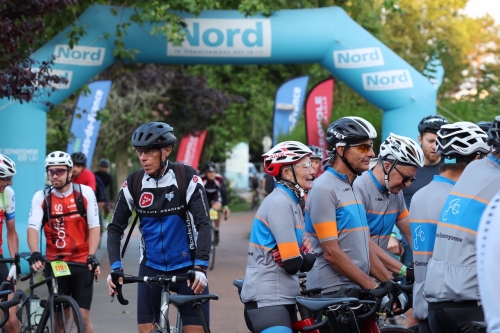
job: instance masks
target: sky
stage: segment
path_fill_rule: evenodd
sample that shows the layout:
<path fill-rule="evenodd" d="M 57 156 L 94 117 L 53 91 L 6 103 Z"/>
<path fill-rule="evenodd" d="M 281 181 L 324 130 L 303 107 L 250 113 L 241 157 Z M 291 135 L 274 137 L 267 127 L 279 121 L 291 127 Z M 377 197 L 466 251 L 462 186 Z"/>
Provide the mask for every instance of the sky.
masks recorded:
<path fill-rule="evenodd" d="M 497 24 L 500 24 L 500 0 L 469 0 L 466 6 L 464 11 L 466 15 L 473 17 L 481 16 L 487 13 L 494 18 Z"/>

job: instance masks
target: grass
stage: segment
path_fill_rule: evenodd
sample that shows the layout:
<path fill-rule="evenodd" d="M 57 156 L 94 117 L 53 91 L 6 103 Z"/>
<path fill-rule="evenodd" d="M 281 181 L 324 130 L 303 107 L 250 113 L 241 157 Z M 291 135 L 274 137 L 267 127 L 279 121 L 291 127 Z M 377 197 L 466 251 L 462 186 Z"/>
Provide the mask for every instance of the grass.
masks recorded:
<path fill-rule="evenodd" d="M 250 203 L 242 201 L 241 202 L 237 202 L 233 204 L 230 204 L 229 207 L 231 211 L 231 213 L 240 212 L 244 212 L 249 211 L 251 210 Z"/>

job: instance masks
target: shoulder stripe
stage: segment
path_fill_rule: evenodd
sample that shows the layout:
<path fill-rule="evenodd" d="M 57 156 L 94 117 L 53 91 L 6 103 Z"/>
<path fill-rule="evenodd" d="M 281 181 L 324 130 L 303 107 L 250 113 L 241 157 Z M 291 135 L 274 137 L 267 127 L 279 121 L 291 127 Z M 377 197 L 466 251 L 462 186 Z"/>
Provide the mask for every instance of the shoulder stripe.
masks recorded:
<path fill-rule="evenodd" d="M 269 223 L 259 216 L 257 215 L 255 215 L 255 219 L 259 220 L 260 221 L 264 224 L 269 228 L 270 227 Z"/>
<path fill-rule="evenodd" d="M 452 228 L 467 232 L 472 234 L 477 235 L 477 231 L 467 228 L 459 226 L 452 224 L 442 222 L 438 222 L 438 225 L 441 226 Z"/>
<path fill-rule="evenodd" d="M 476 196 L 469 195 L 452 191 L 451 190 L 450 194 L 453 195 L 465 198 L 467 198 L 481 202 L 487 205 L 489 204 L 489 201 L 483 199 Z"/>
<path fill-rule="evenodd" d="M 273 249 L 268 247 L 267 247 L 260 245 L 259 245 L 255 243 L 250 242 L 249 244 L 250 246 L 259 248 L 267 251 L 271 251 Z"/>

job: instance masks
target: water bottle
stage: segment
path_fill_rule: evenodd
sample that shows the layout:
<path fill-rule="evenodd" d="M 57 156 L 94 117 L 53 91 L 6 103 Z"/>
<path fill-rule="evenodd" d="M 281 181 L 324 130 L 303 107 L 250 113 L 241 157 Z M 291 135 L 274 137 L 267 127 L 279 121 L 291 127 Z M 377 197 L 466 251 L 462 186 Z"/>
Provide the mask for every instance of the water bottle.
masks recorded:
<path fill-rule="evenodd" d="M 30 323 L 33 327 L 39 324 L 42 314 L 44 309 L 40 303 L 42 301 L 36 296 L 34 296 L 34 297 L 30 299 Z"/>

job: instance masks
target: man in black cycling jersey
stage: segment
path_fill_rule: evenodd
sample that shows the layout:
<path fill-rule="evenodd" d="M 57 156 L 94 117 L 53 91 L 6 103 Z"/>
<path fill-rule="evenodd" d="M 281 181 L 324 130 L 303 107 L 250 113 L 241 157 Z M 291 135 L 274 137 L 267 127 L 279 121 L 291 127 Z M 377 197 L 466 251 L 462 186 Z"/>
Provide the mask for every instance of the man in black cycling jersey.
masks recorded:
<path fill-rule="evenodd" d="M 99 178 L 104 186 L 104 191 L 108 191 L 109 188 L 109 196 L 105 196 L 108 200 L 105 201 L 103 207 L 104 211 L 104 215 L 105 225 L 107 225 L 107 217 L 112 210 L 115 197 L 114 192 L 113 179 L 112 175 L 108 171 L 110 165 L 110 161 L 104 158 L 99 161 L 99 170 L 94 172 L 95 177 L 97 182 Z"/>
<path fill-rule="evenodd" d="M 194 270 L 196 275 L 194 283 L 170 283 L 170 290 L 185 295 L 208 294 L 208 282 L 206 276 L 206 271 L 208 264 L 211 239 L 211 232 L 207 200 L 201 179 L 192 167 L 184 164 L 184 176 L 180 165 L 172 164 L 168 159 L 176 142 L 172 127 L 166 123 L 150 122 L 138 127 L 132 137 L 132 144 L 143 168 L 128 176 L 119 193 L 111 222 L 108 227 L 108 252 L 112 273 L 108 278 L 109 295 L 116 295 L 115 287 L 123 275 L 120 250 L 122 237 L 134 209 L 139 218 L 141 235 L 139 276 L 176 275 L 185 273 L 189 270 Z M 160 319 L 161 295 L 162 288 L 150 286 L 146 284 L 138 284 L 137 315 L 139 333 L 145 333 L 155 329 L 154 323 L 158 323 Z M 181 306 L 180 311 L 185 333 L 200 333 L 204 331 L 197 310 L 187 306 Z M 207 302 L 204 306 L 205 316 L 209 322 L 209 306 Z M 182 186 L 179 179 L 184 181 L 186 186 Z M 185 193 L 181 193 L 181 188 L 185 189 Z"/>
<path fill-rule="evenodd" d="M 226 219 L 230 216 L 229 202 L 223 176 L 217 173 L 216 167 L 214 161 L 208 161 L 204 167 L 204 174 L 201 176 L 210 207 L 218 212 L 222 211 L 226 218 Z M 216 220 L 214 220 L 215 228 L 214 240 L 215 244 L 219 244 L 219 229 L 221 217 L 219 213 Z"/>

